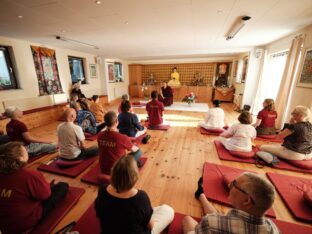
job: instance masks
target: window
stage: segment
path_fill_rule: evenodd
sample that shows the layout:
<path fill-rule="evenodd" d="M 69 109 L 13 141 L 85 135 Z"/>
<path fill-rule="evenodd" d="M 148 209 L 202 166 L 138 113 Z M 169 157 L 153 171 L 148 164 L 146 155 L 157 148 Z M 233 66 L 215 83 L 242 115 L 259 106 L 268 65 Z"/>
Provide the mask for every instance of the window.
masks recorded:
<path fill-rule="evenodd" d="M 72 84 L 76 83 L 80 81 L 81 81 L 82 84 L 86 84 L 85 74 L 84 69 L 83 62 L 83 58 L 69 56 L 68 58 L 70 70 L 72 82 Z"/>
<path fill-rule="evenodd" d="M 9 47 L 1 46 L 0 47 L 0 90 L 15 89 L 17 89 L 17 85 L 16 81 L 12 64 L 10 57 L 9 51 Z"/>

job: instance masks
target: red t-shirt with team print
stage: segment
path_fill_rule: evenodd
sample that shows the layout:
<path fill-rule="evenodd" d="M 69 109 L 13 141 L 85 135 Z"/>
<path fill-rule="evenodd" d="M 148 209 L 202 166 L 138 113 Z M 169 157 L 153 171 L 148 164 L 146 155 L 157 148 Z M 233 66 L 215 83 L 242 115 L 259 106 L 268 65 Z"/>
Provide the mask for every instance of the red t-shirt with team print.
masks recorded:
<path fill-rule="evenodd" d="M 118 132 L 114 131 L 107 130 L 100 133 L 97 140 L 98 141 L 99 151 L 99 160 L 100 166 L 102 173 L 106 174 L 110 174 L 111 169 L 114 163 L 120 158 L 126 154 L 126 150 L 130 151 L 131 150 L 133 145 L 129 137 Z"/>

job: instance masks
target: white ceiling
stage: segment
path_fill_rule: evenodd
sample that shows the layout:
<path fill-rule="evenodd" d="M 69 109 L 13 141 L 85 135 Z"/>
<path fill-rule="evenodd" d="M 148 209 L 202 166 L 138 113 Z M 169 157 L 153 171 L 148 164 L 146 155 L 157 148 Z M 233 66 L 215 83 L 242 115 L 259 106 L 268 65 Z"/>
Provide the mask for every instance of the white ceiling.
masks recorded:
<path fill-rule="evenodd" d="M 212 54 L 229 54 L 246 51 L 252 47 L 266 44 L 282 37 L 312 23 L 312 0 L 101 0 L 102 4 L 97 5 L 94 0 L 0 0 L 0 35 L 21 39 L 46 45 L 77 50 L 110 57 L 129 59 L 144 59 L 145 57 L 200 56 Z M 224 36 L 237 18 L 246 15 L 253 17 L 232 41 L 226 41 Z M 56 34 L 98 46 L 99 50 L 73 44 L 55 39 Z M 18 19 L 16 15 L 22 15 L 23 19 Z"/>

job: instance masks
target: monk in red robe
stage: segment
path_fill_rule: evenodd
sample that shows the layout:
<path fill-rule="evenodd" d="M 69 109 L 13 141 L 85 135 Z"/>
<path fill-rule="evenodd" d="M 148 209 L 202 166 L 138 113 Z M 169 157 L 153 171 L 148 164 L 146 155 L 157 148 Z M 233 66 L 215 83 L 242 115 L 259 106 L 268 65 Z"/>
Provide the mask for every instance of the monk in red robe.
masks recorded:
<path fill-rule="evenodd" d="M 173 104 L 173 91 L 171 87 L 165 82 L 162 83 L 161 91 L 158 97 L 158 100 L 164 104 L 164 106 L 169 106 Z"/>

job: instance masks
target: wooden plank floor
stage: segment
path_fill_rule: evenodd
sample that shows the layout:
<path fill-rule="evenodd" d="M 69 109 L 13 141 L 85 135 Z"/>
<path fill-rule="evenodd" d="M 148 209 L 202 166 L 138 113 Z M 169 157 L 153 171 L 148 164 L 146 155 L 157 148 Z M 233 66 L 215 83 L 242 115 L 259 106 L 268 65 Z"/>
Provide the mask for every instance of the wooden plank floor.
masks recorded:
<path fill-rule="evenodd" d="M 175 211 L 186 214 L 201 217 L 202 211 L 199 203 L 194 197 L 194 191 L 196 190 L 198 178 L 202 175 L 203 165 L 205 161 L 253 171 L 262 174 L 269 172 L 275 172 L 283 174 L 298 176 L 305 178 L 311 178 L 311 175 L 268 168 L 260 169 L 252 164 L 247 164 L 223 161 L 219 161 L 213 141 L 218 137 L 201 135 L 197 127 L 198 121 L 202 120 L 205 114 L 197 112 L 169 111 L 165 113 L 165 119 L 170 121 L 172 127 L 166 132 L 160 131 L 149 131 L 151 138 L 148 144 L 140 146 L 148 158 L 148 160 L 137 184 L 137 187 L 146 191 L 150 197 L 153 207 L 165 203 L 173 207 Z M 70 211 L 54 230 L 57 231 L 67 224 L 73 221 L 77 221 L 94 200 L 97 194 L 97 186 L 90 185 L 80 182 L 80 177 L 88 171 L 88 169 L 78 177 L 74 179 L 47 173 L 43 173 L 48 181 L 52 180 L 68 182 L 72 186 L 76 186 L 86 189 L 86 192 L 75 207 Z M 312 225 L 294 220 L 292 216 L 282 201 L 278 194 L 274 206 L 278 219 L 310 226 Z M 57 122 L 32 130 L 33 135 L 56 140 L 56 126 L 61 122 Z M 226 114 L 226 123 L 231 124 L 237 122 L 238 113 L 233 111 L 233 105 L 224 103 L 222 106 Z M 57 155 L 56 153 L 44 157 L 38 161 L 28 165 L 35 170 L 41 162 L 46 162 Z M 141 119 L 146 118 L 146 113 L 144 109 L 136 108 L 135 111 Z M 218 204 L 214 204 L 217 209 L 225 212 L 229 209 Z M 117 110 L 117 105 L 107 107 L 112 110 Z M 92 142 L 87 142 L 88 145 L 95 145 L 96 141 Z"/>

